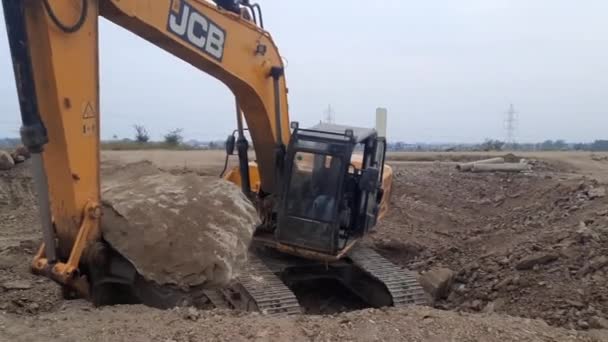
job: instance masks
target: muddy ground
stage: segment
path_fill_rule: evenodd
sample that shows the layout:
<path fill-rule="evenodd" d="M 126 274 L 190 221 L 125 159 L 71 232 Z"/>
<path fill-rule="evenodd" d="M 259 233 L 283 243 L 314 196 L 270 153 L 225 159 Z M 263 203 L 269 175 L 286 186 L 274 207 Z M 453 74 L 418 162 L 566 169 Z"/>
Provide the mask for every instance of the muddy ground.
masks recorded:
<path fill-rule="evenodd" d="M 423 341 L 608 341 L 608 330 L 601 329 L 608 315 L 608 291 L 605 285 L 608 278 L 608 197 L 602 196 L 603 178 L 594 176 L 608 170 L 606 160 L 589 154 L 570 156 L 525 156 L 536 161 L 535 172 L 525 175 L 481 174 L 457 173 L 451 161 L 457 159 L 449 154 L 439 162 L 423 162 L 397 155 L 392 157 L 395 175 L 391 212 L 368 241 L 393 262 L 423 273 L 436 267 L 447 267 L 455 272 L 457 278 L 446 297 L 436 301 L 433 308 L 418 308 L 354 311 L 331 315 L 307 315 L 279 319 L 227 311 L 201 311 L 187 308 L 163 311 L 140 306 L 121 306 L 98 309 L 81 300 L 64 301 L 56 285 L 47 279 L 31 275 L 27 269 L 40 240 L 34 197 L 26 165 L 0 173 L 0 341 L 213 341 L 266 340 L 323 341 L 354 340 Z M 104 161 L 130 162 L 147 158 L 167 169 L 189 168 L 200 174 L 214 174 L 221 170 L 222 157 L 201 152 L 153 152 L 157 154 L 151 157 L 139 152 L 104 153 Z"/>

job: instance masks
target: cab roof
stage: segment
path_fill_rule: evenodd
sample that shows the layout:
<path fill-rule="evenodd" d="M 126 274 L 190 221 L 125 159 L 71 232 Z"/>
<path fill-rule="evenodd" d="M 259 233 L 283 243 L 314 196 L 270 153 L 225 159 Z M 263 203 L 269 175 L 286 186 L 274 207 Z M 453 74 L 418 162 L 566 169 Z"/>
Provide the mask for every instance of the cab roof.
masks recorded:
<path fill-rule="evenodd" d="M 351 126 L 329 123 L 325 123 L 321 122 L 309 128 L 304 129 L 305 134 L 314 136 L 323 137 L 329 137 L 329 135 L 322 132 L 330 133 L 332 135 L 337 135 L 346 136 L 346 132 L 349 130 L 353 132 L 353 139 L 355 143 L 359 143 L 364 141 L 371 137 L 375 137 L 377 134 L 376 130 L 372 128 L 367 128 Z"/>

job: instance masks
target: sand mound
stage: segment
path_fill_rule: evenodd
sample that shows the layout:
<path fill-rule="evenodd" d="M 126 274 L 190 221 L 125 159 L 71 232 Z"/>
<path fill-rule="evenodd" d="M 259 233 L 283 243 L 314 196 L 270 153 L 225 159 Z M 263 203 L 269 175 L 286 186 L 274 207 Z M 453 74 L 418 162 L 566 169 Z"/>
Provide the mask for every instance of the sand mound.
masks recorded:
<path fill-rule="evenodd" d="M 132 262 L 142 276 L 159 284 L 170 284 L 185 288 L 192 286 L 206 286 L 211 287 L 225 285 L 238 275 L 239 269 L 246 261 L 248 248 L 254 228 L 258 223 L 258 217 L 253 206 L 234 184 L 214 177 L 202 177 L 192 173 L 178 175 L 160 171 L 147 161 L 119 167 L 110 167 L 103 170 L 102 196 L 104 204 L 104 213 L 102 228 L 104 238 L 118 251 Z"/>

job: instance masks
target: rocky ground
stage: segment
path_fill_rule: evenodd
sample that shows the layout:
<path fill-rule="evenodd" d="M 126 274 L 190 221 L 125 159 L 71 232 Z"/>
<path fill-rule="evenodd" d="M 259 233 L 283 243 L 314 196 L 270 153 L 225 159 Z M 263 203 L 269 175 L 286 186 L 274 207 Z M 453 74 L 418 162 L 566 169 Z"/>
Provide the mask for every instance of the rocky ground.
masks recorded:
<path fill-rule="evenodd" d="M 533 173 L 513 175 L 458 173 L 450 163 L 395 162 L 395 181 L 390 213 L 369 241 L 382 253 L 395 262 L 421 272 L 421 278 L 448 280 L 436 295 L 435 308 L 418 308 L 352 311 L 333 315 L 307 315 L 285 318 L 272 318 L 259 315 L 216 310 L 206 311 L 185 308 L 161 311 L 137 305 L 97 308 L 81 300 L 64 302 L 56 285 L 47 279 L 30 275 L 28 268 L 40 240 L 34 197 L 26 162 L 8 171 L 0 171 L 0 341 L 237 341 L 246 340 L 343 341 L 608 341 L 605 319 L 608 315 L 608 291 L 605 287 L 608 270 L 606 256 L 608 225 L 608 202 L 602 185 L 589 178 L 584 178 L 560 164 L 538 162 Z"/>
<path fill-rule="evenodd" d="M 432 163 L 416 164 L 395 164 L 394 192 L 388 217 L 372 238 L 378 250 L 396 263 L 423 273 L 431 270 L 428 276 L 451 281 L 449 287 L 436 294 L 435 306 L 442 309 L 473 312 L 498 312 L 516 316 L 542 319 L 551 324 L 575 329 L 608 328 L 608 291 L 606 287 L 608 267 L 608 200 L 605 186 L 592 179 L 565 174 L 551 164 L 539 163 L 532 174 L 460 173 L 451 165 Z"/>
<path fill-rule="evenodd" d="M 53 312 L 30 316 L 0 314 L 0 341 L 75 341 L 142 342 L 149 341 L 172 342 L 209 341 L 424 341 L 434 342 L 461 341 L 505 342 L 510 341 L 585 341 L 594 342 L 605 341 L 601 331 L 584 332 L 553 328 L 541 321 L 490 314 L 461 314 L 427 308 L 391 309 L 381 310 L 369 309 L 330 316 L 294 316 L 278 318 L 265 317 L 260 315 L 217 310 L 205 311 L 184 308 L 162 311 L 138 305 L 110 307 L 94 309 L 84 301 L 72 301 L 63 304 Z"/>
<path fill-rule="evenodd" d="M 20 164 L 9 170 L 0 171 L 0 311 L 22 315 L 32 315 L 53 310 L 61 303 L 60 292 L 53 282 L 45 278 L 33 276 L 29 271 L 29 265 L 33 256 L 37 250 L 41 239 L 37 217 L 35 197 L 32 189 L 31 178 L 27 169 L 27 163 Z"/>

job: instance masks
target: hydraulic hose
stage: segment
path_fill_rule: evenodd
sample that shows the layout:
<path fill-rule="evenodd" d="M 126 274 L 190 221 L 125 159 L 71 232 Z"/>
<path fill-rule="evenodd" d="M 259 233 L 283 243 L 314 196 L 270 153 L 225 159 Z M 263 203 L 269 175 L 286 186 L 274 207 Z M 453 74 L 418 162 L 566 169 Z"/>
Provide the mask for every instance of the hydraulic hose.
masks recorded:
<path fill-rule="evenodd" d="M 72 25 L 67 25 L 61 22 L 55 13 L 47 0 L 43 0 L 44 7 L 54 24 L 61 30 L 66 33 L 73 33 L 78 31 L 82 26 L 85 22 L 88 10 L 88 0 L 82 0 L 81 13 L 76 23 Z"/>

